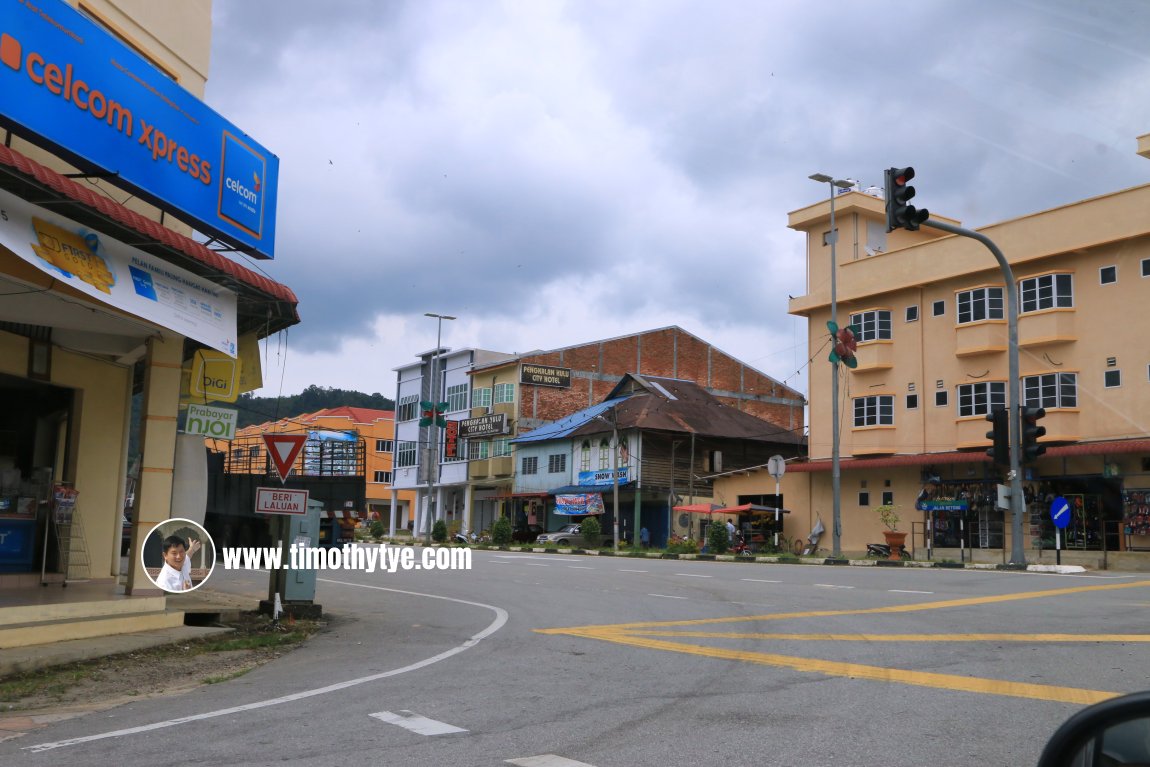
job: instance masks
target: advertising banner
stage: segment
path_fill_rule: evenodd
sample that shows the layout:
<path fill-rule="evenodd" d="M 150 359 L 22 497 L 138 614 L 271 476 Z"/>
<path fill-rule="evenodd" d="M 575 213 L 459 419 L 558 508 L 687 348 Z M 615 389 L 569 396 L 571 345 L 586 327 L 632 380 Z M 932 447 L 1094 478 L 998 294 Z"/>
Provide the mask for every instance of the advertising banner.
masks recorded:
<path fill-rule="evenodd" d="M 571 387 L 571 369 L 537 365 L 523 364 L 521 368 L 521 376 L 520 380 L 521 384 L 550 386 L 564 388 Z"/>
<path fill-rule="evenodd" d="M 187 409 L 184 432 L 188 434 L 199 435 L 222 440 L 229 441 L 234 439 L 238 414 L 238 410 L 195 404 L 189 404 Z"/>
<path fill-rule="evenodd" d="M 0 123 L 33 142 L 65 157 L 85 171 L 98 171 L 202 231 L 210 233 L 256 257 L 274 258 L 278 171 L 277 158 L 112 34 L 61 0 L 0 0 Z"/>
<path fill-rule="evenodd" d="M 614 481 L 611 469 L 609 469 L 594 471 L 581 471 L 578 475 L 578 484 L 581 486 L 590 486 L 613 485 Z M 628 467 L 622 465 L 618 470 L 618 481 L 620 484 L 628 482 Z"/>
<path fill-rule="evenodd" d="M 586 494 L 575 494 L 557 495 L 555 513 L 559 515 L 571 516 L 595 514 L 603 514 L 605 510 L 601 493 L 588 493 Z"/>
<path fill-rule="evenodd" d="M 0 242 L 19 257 L 61 282 L 102 302 L 193 339 L 232 357 L 237 355 L 237 294 L 190 272 L 0 190 Z"/>

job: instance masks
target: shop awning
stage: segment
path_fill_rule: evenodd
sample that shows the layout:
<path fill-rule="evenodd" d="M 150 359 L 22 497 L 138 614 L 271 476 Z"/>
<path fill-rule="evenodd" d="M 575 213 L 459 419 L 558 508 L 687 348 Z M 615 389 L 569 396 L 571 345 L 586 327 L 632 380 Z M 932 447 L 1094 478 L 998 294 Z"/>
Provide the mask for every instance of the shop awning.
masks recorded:
<path fill-rule="evenodd" d="M 721 510 L 721 506 L 717 504 L 707 503 L 680 505 L 673 507 L 673 511 L 690 513 L 707 514 L 715 513 Z"/>
<path fill-rule="evenodd" d="M 783 514 L 787 514 L 792 513 L 788 510 L 769 506 L 748 503 L 737 506 L 716 509 L 716 513 L 722 513 L 743 514 L 747 513 L 758 514 L 767 514 L 772 515 L 776 513 Z"/>

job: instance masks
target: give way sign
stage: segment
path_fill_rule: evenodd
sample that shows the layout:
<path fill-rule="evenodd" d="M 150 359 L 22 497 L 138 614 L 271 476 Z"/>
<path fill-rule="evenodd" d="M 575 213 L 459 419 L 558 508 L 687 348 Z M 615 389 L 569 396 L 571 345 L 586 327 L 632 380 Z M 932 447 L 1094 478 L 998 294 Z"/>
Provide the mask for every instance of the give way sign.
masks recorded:
<path fill-rule="evenodd" d="M 284 434 L 264 434 L 263 438 L 272 461 L 281 480 L 281 484 L 286 482 L 287 477 L 307 438 L 307 434 Z"/>

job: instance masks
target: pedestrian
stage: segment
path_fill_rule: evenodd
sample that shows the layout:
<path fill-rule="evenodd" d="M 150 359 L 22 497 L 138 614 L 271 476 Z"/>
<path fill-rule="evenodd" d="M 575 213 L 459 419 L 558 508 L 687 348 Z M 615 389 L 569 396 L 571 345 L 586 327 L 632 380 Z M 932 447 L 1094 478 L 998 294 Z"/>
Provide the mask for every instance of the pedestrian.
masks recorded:
<path fill-rule="evenodd" d="M 736 538 L 737 530 L 732 520 L 728 518 L 727 523 L 727 529 L 729 540 L 733 546 Z"/>
<path fill-rule="evenodd" d="M 643 548 L 649 548 L 650 544 L 650 535 L 648 529 L 643 525 L 640 532 L 640 536 L 641 544 Z"/>

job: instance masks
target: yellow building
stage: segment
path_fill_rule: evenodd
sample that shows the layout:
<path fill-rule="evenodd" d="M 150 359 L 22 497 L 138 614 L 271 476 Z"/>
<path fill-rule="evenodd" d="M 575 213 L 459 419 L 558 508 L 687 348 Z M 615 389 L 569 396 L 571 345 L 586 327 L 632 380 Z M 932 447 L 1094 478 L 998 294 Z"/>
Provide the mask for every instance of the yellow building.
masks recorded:
<path fill-rule="evenodd" d="M 986 457 L 989 410 L 1006 405 L 1008 354 L 1004 278 L 993 255 L 980 242 L 927 228 L 886 234 L 884 200 L 870 194 L 852 190 L 836 196 L 838 324 L 858 327 L 857 369 L 840 366 L 842 551 L 856 554 L 883 537 L 875 506 L 896 504 L 916 555 L 985 561 L 1004 562 L 1011 547 L 1009 514 L 995 507 L 1003 472 Z M 1149 567 L 1150 533 L 1150 370 L 1139 307 L 1150 301 L 1150 186 L 1143 185 L 979 229 L 1003 251 L 1014 273 L 1019 299 L 1021 404 L 1045 408 L 1046 454 L 1024 469 L 1024 547 L 1028 562 L 1054 562 L 1050 505 L 1057 496 L 1066 498 L 1073 510 L 1062 559 L 1094 566 Z M 808 318 L 810 353 L 809 463 L 788 466 L 784 481 L 790 535 L 804 538 L 819 517 L 827 529 L 820 546 L 831 550 L 831 364 L 827 361 L 831 294 L 830 200 L 791 212 L 789 227 L 807 234 L 808 290 L 790 302 L 790 313 Z M 774 485 L 762 472 L 752 478 L 731 478 L 723 484 L 727 499 Z M 1140 138 L 1141 153 L 1150 155 L 1147 137 Z"/>
<path fill-rule="evenodd" d="M 211 379 L 235 390 L 240 386 L 236 356 L 260 338 L 299 322 L 293 291 L 191 239 L 192 227 L 177 220 L 195 221 L 198 231 L 218 229 L 223 240 L 256 255 L 271 255 L 275 207 L 269 203 L 245 218 L 218 189 L 232 171 L 217 160 L 221 146 L 198 134 L 227 122 L 201 103 L 209 65 L 211 14 L 208 0 L 158 6 L 145 0 L 44 0 L 29 14 L 15 8 L 7 16 L 0 50 L 5 80 L 0 91 L 0 122 L 6 133 L 0 152 L 0 431 L 0 648 L 183 623 L 181 613 L 165 611 L 165 598 L 144 573 L 140 559 L 141 541 L 154 525 L 180 513 L 182 470 L 178 454 L 181 377 L 190 374 L 197 352 L 208 349 L 229 372 L 212 371 Z M 57 487 L 77 492 L 75 521 L 63 532 L 53 513 Z M 130 440 L 138 439 L 139 477 L 131 497 L 126 492 Z M 151 174 L 173 174 L 183 199 L 174 199 Z M 121 560 L 124 508 L 128 507 L 132 550 Z M 173 104 L 195 119 L 194 127 L 173 128 Z M 130 432 L 134 396 L 142 412 L 138 435 Z M 273 155 L 260 156 L 257 174 L 278 164 Z M 275 180 L 267 174 L 260 185 L 269 200 Z M 243 372 L 249 382 L 258 379 L 258 365 Z M 214 225 L 204 217 L 217 208 L 221 219 Z"/>

